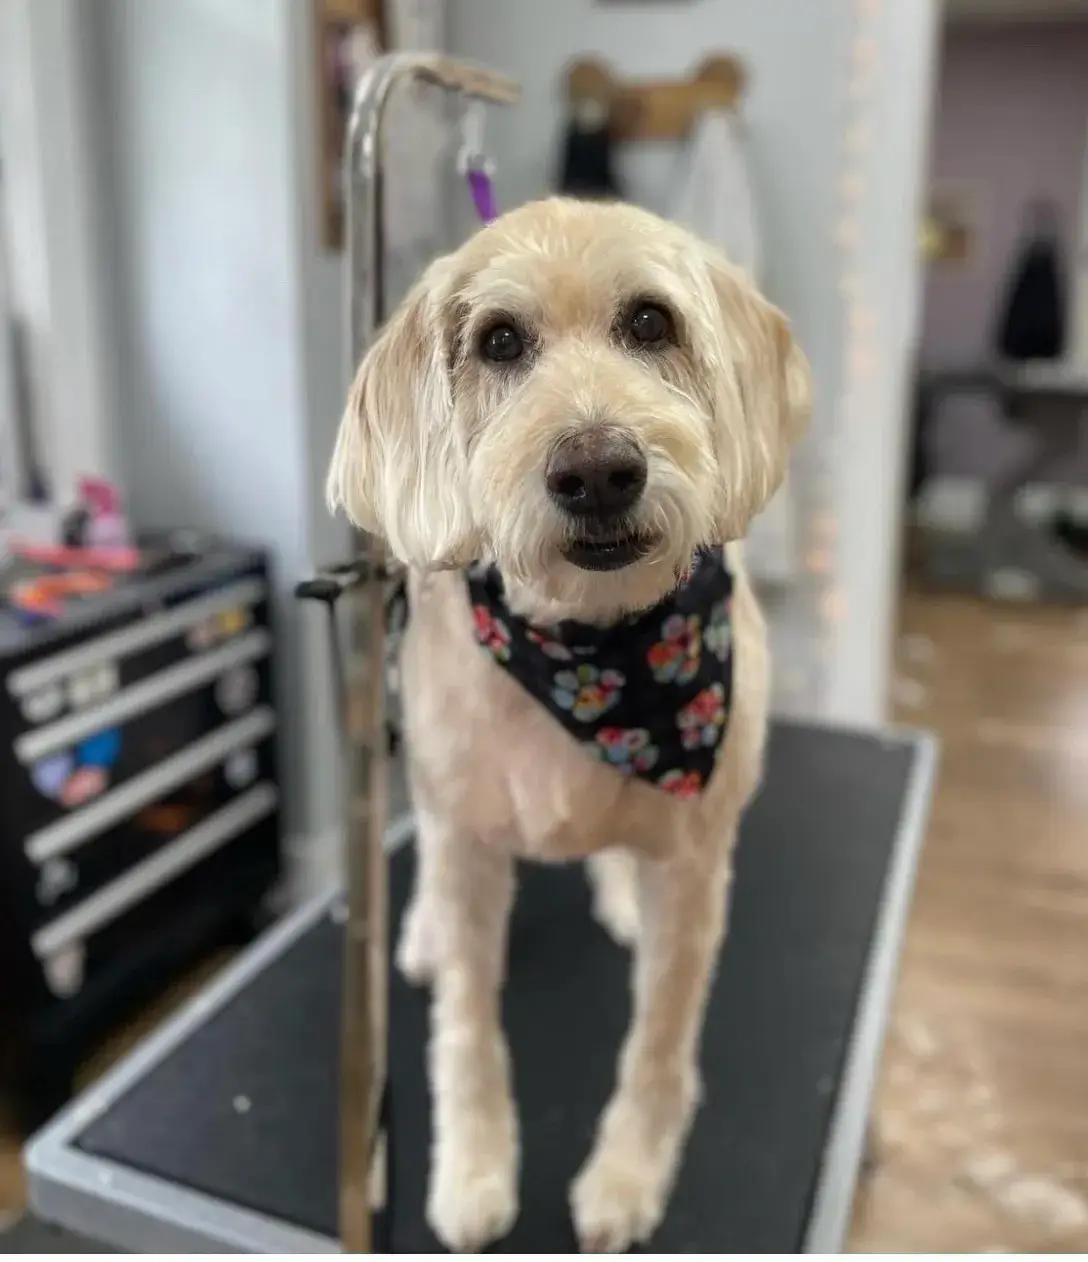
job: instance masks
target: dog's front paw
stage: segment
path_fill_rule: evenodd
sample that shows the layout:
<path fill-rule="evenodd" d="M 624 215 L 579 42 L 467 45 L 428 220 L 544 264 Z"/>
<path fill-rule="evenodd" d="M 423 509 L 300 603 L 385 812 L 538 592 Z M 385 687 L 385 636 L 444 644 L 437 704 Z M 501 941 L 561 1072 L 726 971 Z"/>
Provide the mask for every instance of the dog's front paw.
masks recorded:
<path fill-rule="evenodd" d="M 603 1115 L 594 1148 L 571 1187 L 570 1200 L 573 1222 L 582 1252 L 624 1252 L 635 1244 L 645 1244 L 663 1219 L 699 1094 L 698 1074 L 694 1071 L 643 1078 L 637 1089 L 628 1084 L 610 1101 Z"/>
<path fill-rule="evenodd" d="M 517 1218 L 518 1209 L 516 1156 L 508 1151 L 483 1154 L 458 1147 L 436 1153 L 427 1206 L 427 1218 L 432 1231 L 445 1246 L 453 1252 L 476 1253 L 508 1234 Z"/>
<path fill-rule="evenodd" d="M 434 980 L 435 956 L 432 927 L 421 913 L 416 901 L 412 900 L 403 918 L 395 958 L 398 970 L 410 985 L 418 987 L 429 985 Z"/>
<path fill-rule="evenodd" d="M 618 945 L 630 948 L 636 943 L 639 931 L 638 892 L 633 858 L 622 852 L 609 852 L 591 858 L 587 865 L 592 892 L 592 914 Z"/>
<path fill-rule="evenodd" d="M 592 906 L 592 915 L 618 945 L 629 948 L 634 946 L 638 938 L 639 928 L 638 905 L 633 893 L 629 895 L 627 891 L 608 888 L 603 890 L 599 888 L 595 891 Z"/>
<path fill-rule="evenodd" d="M 573 1222 L 581 1253 L 623 1253 L 634 1244 L 645 1244 L 664 1216 L 669 1188 L 656 1162 L 639 1160 L 639 1151 L 623 1153 L 615 1145 L 603 1144 L 596 1149 L 575 1180 L 570 1190 L 570 1202 Z"/>

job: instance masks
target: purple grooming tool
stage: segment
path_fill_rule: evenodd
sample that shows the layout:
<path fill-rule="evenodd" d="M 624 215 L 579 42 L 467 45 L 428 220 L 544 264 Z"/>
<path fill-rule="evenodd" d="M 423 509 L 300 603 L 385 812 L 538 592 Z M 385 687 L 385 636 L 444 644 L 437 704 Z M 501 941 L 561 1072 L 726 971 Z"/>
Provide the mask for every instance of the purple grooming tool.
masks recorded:
<path fill-rule="evenodd" d="M 499 217 L 492 179 L 492 167 L 485 157 L 483 146 L 484 113 L 482 104 L 478 101 L 471 104 L 462 120 L 463 143 L 458 158 L 458 170 L 465 178 L 478 216 L 485 225 Z"/>
<path fill-rule="evenodd" d="M 466 176 L 472 198 L 477 212 L 482 222 L 486 224 L 497 218 L 497 211 L 493 183 L 489 172 L 483 167 L 474 167 L 468 171 Z"/>
<path fill-rule="evenodd" d="M 74 758 L 69 750 L 46 758 L 33 766 L 31 770 L 31 780 L 34 786 L 41 795 L 49 800 L 56 801 L 75 766 Z"/>

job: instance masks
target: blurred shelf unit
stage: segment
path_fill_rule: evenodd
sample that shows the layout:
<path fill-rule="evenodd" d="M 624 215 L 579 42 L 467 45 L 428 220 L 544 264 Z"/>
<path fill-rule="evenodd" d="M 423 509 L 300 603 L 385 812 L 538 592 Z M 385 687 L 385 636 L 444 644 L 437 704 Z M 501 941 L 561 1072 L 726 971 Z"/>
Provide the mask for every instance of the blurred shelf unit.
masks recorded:
<path fill-rule="evenodd" d="M 27 627 L 8 609 L 0 608 L 0 1021 L 1 1080 L 29 1128 L 66 1100 L 79 1060 L 136 1005 L 156 996 L 201 956 L 255 928 L 281 869 L 280 801 L 272 665 L 271 589 L 267 557 L 258 551 L 203 541 L 194 550 L 167 557 L 161 569 L 129 578 L 53 620 Z"/>

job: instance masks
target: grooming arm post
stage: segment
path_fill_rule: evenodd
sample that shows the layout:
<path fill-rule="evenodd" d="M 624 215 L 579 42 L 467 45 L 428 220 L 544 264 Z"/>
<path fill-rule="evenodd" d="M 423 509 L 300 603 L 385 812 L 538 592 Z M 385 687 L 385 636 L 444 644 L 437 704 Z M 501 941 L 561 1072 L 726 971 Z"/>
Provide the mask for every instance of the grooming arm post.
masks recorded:
<path fill-rule="evenodd" d="M 356 535 L 355 549 L 366 577 L 348 594 L 346 640 L 347 721 L 345 725 L 345 793 L 347 917 L 345 926 L 341 1050 L 340 1234 L 342 1252 L 372 1253 L 372 1190 L 384 1188 L 383 1151 L 379 1135 L 379 1109 L 386 1073 L 388 962 L 386 944 L 386 862 L 382 844 L 387 820 L 384 691 L 384 604 L 381 586 L 386 570 L 385 544 L 372 536 Z M 383 269 L 383 132 L 385 109 L 398 83 L 427 83 L 471 99 L 507 104 L 518 99 L 518 87 L 509 79 L 437 54 L 391 54 L 381 58 L 361 82 L 355 96 L 345 150 L 343 187 L 346 201 L 346 326 L 348 371 L 351 375 L 386 314 Z"/>

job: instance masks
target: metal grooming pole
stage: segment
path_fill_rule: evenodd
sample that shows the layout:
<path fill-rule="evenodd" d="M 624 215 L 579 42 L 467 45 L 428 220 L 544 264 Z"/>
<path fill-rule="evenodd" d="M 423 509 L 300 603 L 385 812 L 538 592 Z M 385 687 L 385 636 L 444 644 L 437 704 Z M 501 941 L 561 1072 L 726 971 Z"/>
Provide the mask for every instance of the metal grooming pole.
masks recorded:
<path fill-rule="evenodd" d="M 380 539 L 356 534 L 354 562 L 342 572 L 354 574 L 356 580 L 348 586 L 344 677 L 338 685 L 346 689 L 345 788 L 347 913 L 345 922 L 341 1064 L 340 1234 L 343 1253 L 372 1253 L 372 1191 L 380 1204 L 385 1198 L 385 1147 L 381 1141 L 379 1112 L 385 1079 L 387 1030 L 386 861 L 382 844 L 387 818 L 384 700 L 384 606 L 382 585 L 387 573 L 385 549 Z M 384 169 L 383 142 L 385 108 L 398 84 L 426 83 L 466 98 L 508 105 L 519 97 L 518 85 L 507 78 L 436 54 L 394 53 L 382 57 L 359 85 L 353 105 L 344 157 L 343 180 L 346 213 L 345 288 L 348 369 L 352 375 L 387 313 L 384 277 L 383 188 Z"/>

